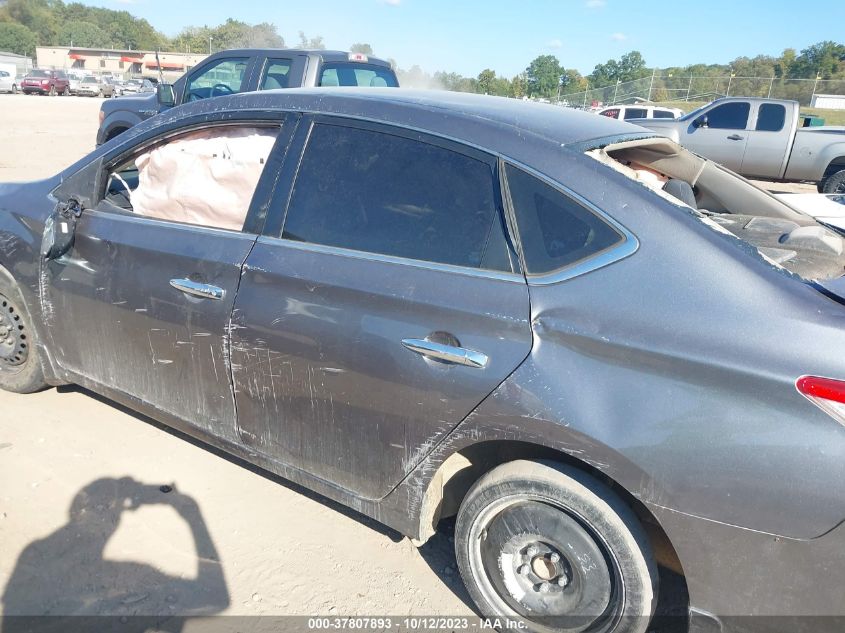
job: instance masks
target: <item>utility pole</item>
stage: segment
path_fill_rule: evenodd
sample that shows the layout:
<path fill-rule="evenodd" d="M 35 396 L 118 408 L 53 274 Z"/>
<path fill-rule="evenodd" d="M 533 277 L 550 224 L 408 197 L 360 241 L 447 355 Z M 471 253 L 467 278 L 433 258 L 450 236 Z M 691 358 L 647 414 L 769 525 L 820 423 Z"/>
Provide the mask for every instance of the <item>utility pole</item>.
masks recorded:
<path fill-rule="evenodd" d="M 689 81 L 686 100 L 688 102 L 690 98 L 692 84 L 693 82 L 693 76 L 690 76 Z"/>
<path fill-rule="evenodd" d="M 773 83 L 775 79 L 775 78 L 774 74 L 771 78 L 770 83 L 770 85 L 768 93 L 767 98 L 771 98 L 771 94 L 773 86 Z"/>
<path fill-rule="evenodd" d="M 652 73 L 650 85 L 648 93 L 648 96 L 647 101 L 651 102 L 652 96 L 652 92 L 655 79 L 656 71 L 658 69 L 654 68 Z"/>
<path fill-rule="evenodd" d="M 589 82 L 587 82 L 585 91 L 584 92 L 583 109 L 585 109 L 586 111 L 587 98 L 589 90 Z"/>
<path fill-rule="evenodd" d="M 209 36 L 209 55 L 211 55 L 212 51 L 212 44 L 213 36 Z"/>
<path fill-rule="evenodd" d="M 617 80 L 616 82 L 614 94 L 613 101 L 611 105 L 615 105 L 616 103 L 618 88 L 621 82 L 621 80 Z"/>
<path fill-rule="evenodd" d="M 733 77 L 734 79 L 735 74 L 732 70 L 729 77 L 729 81 L 727 89 L 726 97 L 730 97 L 730 88 Z"/>
<path fill-rule="evenodd" d="M 813 102 L 816 92 L 819 80 L 821 79 L 820 74 L 821 73 L 817 72 L 815 79 L 813 90 L 811 97 L 810 104 L 808 104 L 812 107 Z"/>

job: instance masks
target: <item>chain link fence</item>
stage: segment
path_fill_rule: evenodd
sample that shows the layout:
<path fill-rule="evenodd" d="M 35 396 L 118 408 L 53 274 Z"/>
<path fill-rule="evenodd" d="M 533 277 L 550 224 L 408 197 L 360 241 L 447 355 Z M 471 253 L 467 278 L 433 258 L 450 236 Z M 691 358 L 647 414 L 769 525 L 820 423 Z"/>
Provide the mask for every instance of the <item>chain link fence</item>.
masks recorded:
<path fill-rule="evenodd" d="M 730 96 L 759 97 L 797 100 L 801 105 L 810 106 L 814 95 L 822 94 L 845 95 L 845 79 L 834 80 L 812 79 L 785 79 L 774 77 L 748 77 L 726 76 L 716 77 L 692 76 L 655 75 L 640 79 L 572 93 L 561 94 L 556 100 L 561 103 L 565 102 L 572 106 L 611 105 L 642 100 L 657 102 L 668 101 L 709 101 L 719 97 Z"/>

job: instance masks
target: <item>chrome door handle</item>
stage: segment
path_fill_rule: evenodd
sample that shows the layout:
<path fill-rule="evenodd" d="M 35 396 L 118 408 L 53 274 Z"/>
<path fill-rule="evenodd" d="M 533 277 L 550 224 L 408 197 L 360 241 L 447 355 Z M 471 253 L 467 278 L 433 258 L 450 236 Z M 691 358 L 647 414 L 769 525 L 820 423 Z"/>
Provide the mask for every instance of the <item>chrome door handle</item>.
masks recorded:
<path fill-rule="evenodd" d="M 172 279 L 169 284 L 174 288 L 189 295 L 206 299 L 221 300 L 225 297 L 225 290 L 215 286 L 207 284 L 195 282 L 189 279 Z"/>
<path fill-rule="evenodd" d="M 745 138 L 744 137 L 738 134 L 733 134 L 727 137 L 728 140 L 742 140 Z"/>
<path fill-rule="evenodd" d="M 476 368 L 484 368 L 489 360 L 487 355 L 480 352 L 460 347 L 451 346 L 438 343 L 423 339 L 409 339 L 402 339 L 402 344 L 408 349 L 414 352 L 431 358 L 465 366 Z"/>

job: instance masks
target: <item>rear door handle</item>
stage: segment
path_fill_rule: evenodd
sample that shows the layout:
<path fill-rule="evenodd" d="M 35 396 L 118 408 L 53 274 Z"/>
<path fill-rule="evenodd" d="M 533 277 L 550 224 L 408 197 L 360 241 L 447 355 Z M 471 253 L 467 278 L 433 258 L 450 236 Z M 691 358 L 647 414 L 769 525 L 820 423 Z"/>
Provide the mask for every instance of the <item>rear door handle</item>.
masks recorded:
<path fill-rule="evenodd" d="M 744 139 L 744 137 L 738 134 L 733 134 L 727 137 L 728 140 L 735 140 L 735 141 Z"/>
<path fill-rule="evenodd" d="M 487 355 L 480 352 L 456 346 L 446 345 L 423 339 L 414 339 L 411 338 L 402 340 L 402 344 L 408 349 L 424 356 L 443 361 L 465 366 L 476 368 L 485 368 L 489 359 Z"/>
<path fill-rule="evenodd" d="M 215 300 L 222 300 L 225 295 L 225 290 L 215 286 L 207 284 L 195 282 L 189 279 L 172 279 L 169 284 L 174 288 L 186 294 L 197 297 Z"/>

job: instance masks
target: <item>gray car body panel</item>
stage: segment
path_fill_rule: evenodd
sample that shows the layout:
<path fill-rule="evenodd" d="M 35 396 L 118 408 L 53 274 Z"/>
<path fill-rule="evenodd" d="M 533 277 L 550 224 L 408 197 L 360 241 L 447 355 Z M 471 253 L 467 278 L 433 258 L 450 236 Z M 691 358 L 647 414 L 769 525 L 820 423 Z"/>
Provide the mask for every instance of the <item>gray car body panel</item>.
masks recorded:
<path fill-rule="evenodd" d="M 714 231 L 692 214 L 583 154 L 583 148 L 603 144 L 602 138 L 634 138 L 647 133 L 623 122 L 542 105 L 464 95 L 389 90 L 320 89 L 248 94 L 198 102 L 174 109 L 125 133 L 51 180 L 25 185 L 0 185 L 0 263 L 18 280 L 32 316 L 44 320 L 44 280 L 37 254 L 43 223 L 56 201 L 48 192 L 64 182 L 65 189 L 92 162 L 111 159 L 146 139 L 193 124 L 285 111 L 318 113 L 411 128 L 466 144 L 530 169 L 578 193 L 627 229 L 639 246 L 625 258 L 554 283 L 534 277 L 513 286 L 528 292 L 531 309 L 514 328 L 518 338 L 530 334 L 530 353 L 519 365 L 520 346 L 513 351 L 516 367 L 467 417 L 421 427 L 404 464 L 366 486 L 353 479 L 337 483 L 308 470 L 308 463 L 291 464 L 254 450 L 233 425 L 226 432 L 189 422 L 169 405 L 179 391 L 154 394 L 163 399 L 152 403 L 114 387 L 107 378 L 56 367 L 53 379 L 77 382 L 353 508 L 411 536 L 420 536 L 425 493 L 440 467 L 458 451 L 487 442 L 517 442 L 552 449 L 607 477 L 644 504 L 675 546 L 687 578 L 692 607 L 716 614 L 796 614 L 806 586 L 813 585 L 812 614 L 842 614 L 841 588 L 845 582 L 845 494 L 845 429 L 798 393 L 793 384 L 803 374 L 844 377 L 845 307 L 771 264 L 733 237 Z M 353 319 L 388 310 L 395 298 L 379 297 L 353 307 Z M 272 326 L 269 311 L 250 308 L 238 326 Z M 239 329 L 231 339 L 251 354 L 274 333 L 238 338 Z M 255 269 L 243 268 L 244 279 L 255 281 L 273 256 L 255 251 Z M 348 445 L 374 461 L 385 458 L 385 446 Z M 185 238 L 162 234 L 159 250 L 178 252 Z M 400 322 L 380 330 L 390 340 L 407 334 Z M 288 286 L 302 298 L 311 292 L 306 277 Z M 791 560 L 790 577 L 777 583 L 779 592 L 765 591 Z M 424 291 L 416 310 L 438 314 Z M 363 264 L 334 279 L 335 285 L 348 284 Z M 151 327 L 126 332 L 147 343 Z M 518 297 L 500 313 L 508 318 L 518 313 Z M 332 326 L 317 313 L 306 327 Z M 377 374 L 385 359 L 376 355 L 369 372 Z M 398 476 L 402 480 L 389 491 L 385 484 Z M 100 310 L 102 302 L 91 299 L 90 311 Z"/>

